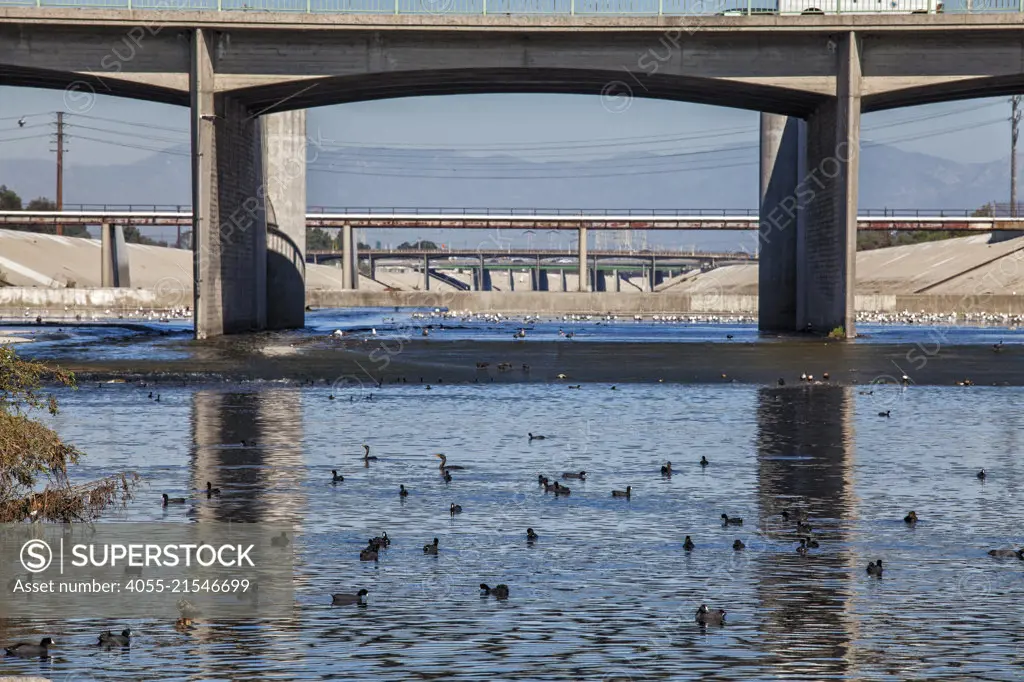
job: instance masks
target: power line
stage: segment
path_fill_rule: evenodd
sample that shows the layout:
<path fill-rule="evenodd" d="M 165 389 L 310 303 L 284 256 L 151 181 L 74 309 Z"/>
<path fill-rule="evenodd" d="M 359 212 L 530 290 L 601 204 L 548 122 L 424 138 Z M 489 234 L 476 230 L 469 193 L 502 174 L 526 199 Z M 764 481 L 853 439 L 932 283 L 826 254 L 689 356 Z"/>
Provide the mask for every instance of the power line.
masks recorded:
<path fill-rule="evenodd" d="M 10 138 L 0 138 L 0 143 L 5 142 L 12 142 L 35 139 L 48 138 L 51 136 L 51 133 L 41 133 L 37 134 Z"/>
<path fill-rule="evenodd" d="M 446 170 L 453 166 L 465 167 L 467 169 L 474 167 L 500 168 L 510 170 L 515 166 L 524 167 L 524 163 L 533 164 L 517 158 L 470 157 L 458 156 L 441 160 L 412 156 L 411 153 L 432 149 L 442 151 L 438 147 L 418 149 L 410 149 L 403 152 L 401 148 L 383 147 L 384 151 L 369 151 L 370 147 L 356 146 L 352 148 L 337 148 L 346 158 L 388 158 L 412 161 L 422 168 L 426 164 Z M 658 153 L 657 150 L 643 150 L 657 155 L 658 160 L 644 159 L 611 161 L 602 165 L 614 167 L 619 166 L 629 166 L 637 163 L 646 164 L 659 161 L 704 154 L 723 153 L 759 149 L 759 143 L 728 148 L 706 148 L 667 154 Z M 906 125 L 980 110 L 994 105 L 986 104 L 981 106 L 966 107 L 951 111 L 930 114 L 877 125 L 864 127 L 865 132 L 882 130 Z M 694 136 L 703 139 L 732 135 L 732 130 Z M 550 150 L 550 154 L 540 156 L 555 156 L 558 149 L 570 149 L 559 145 L 549 145 L 543 148 Z M 557 155 L 567 160 L 576 161 L 586 160 L 576 154 L 569 156 Z M 589 146 L 594 147 L 614 146 L 599 142 Z M 736 129 L 753 133 L 752 128 Z M 557 162 L 557 159 L 545 159 L 544 162 Z M 631 139 L 652 139 L 650 138 L 620 138 L 624 140 Z M 671 139 L 682 140 L 689 137 L 678 137 Z M 521 147 L 518 149 L 526 149 L 531 147 Z"/>
<path fill-rule="evenodd" d="M 757 132 L 757 127 L 746 127 L 686 134 L 619 138 L 602 138 L 597 140 L 581 141 L 570 140 L 563 142 L 534 145 L 511 142 L 479 145 L 475 143 L 455 144 L 440 146 L 436 144 L 380 143 L 343 142 L 337 145 L 322 145 L 327 148 L 338 149 L 366 149 L 371 150 L 382 148 L 399 151 L 405 150 L 414 151 L 458 150 L 465 151 L 513 151 L 536 150 L 542 151 L 559 150 L 574 150 L 588 148 L 611 148 L 625 146 L 645 146 L 655 144 L 664 144 L 695 139 L 703 139 Z"/>
<path fill-rule="evenodd" d="M 112 123 L 118 123 L 125 125 L 143 128 L 149 130 L 153 130 L 156 126 L 152 123 L 146 123 L 129 121 L 106 117 L 100 117 L 87 114 L 69 113 L 68 115 L 73 117 Z M 159 126 L 158 129 L 168 132 L 180 132 L 184 134 L 191 132 L 187 129 L 174 128 Z"/>
<path fill-rule="evenodd" d="M 68 129 L 79 129 L 88 130 L 135 138 L 139 137 L 138 133 L 116 131 L 98 127 L 90 126 L 85 126 L 78 124 L 65 124 Z M 145 139 L 149 139 L 165 141 L 175 143 L 181 143 L 185 141 L 178 139 L 168 138 L 150 133 L 145 136 Z"/>
<path fill-rule="evenodd" d="M 50 123 L 44 123 L 40 124 L 36 124 L 25 126 L 12 126 L 4 128 L 0 128 L 0 132 L 4 132 L 19 131 L 29 130 L 39 128 L 48 128 L 53 125 Z"/>
<path fill-rule="evenodd" d="M 639 175 L 687 173 L 691 172 L 757 165 L 758 160 L 747 162 L 665 170 L 659 169 L 644 171 L 612 173 L 604 174 L 581 174 L 577 172 L 570 175 L 535 175 L 515 176 L 511 175 L 491 176 L 477 174 L 460 176 L 454 175 L 431 175 L 400 173 L 378 173 L 355 170 L 332 170 L 313 167 L 309 167 L 310 172 L 322 172 L 336 174 L 359 175 L 381 177 L 397 177 L 439 179 L 478 180 L 512 180 L 578 179 L 617 177 L 626 177 Z"/>
<path fill-rule="evenodd" d="M 596 140 L 571 140 L 562 142 L 537 145 L 530 145 L 513 142 L 486 144 L 469 143 L 444 145 L 389 142 L 366 143 L 360 142 L 341 142 L 335 145 L 320 145 L 329 149 L 385 149 L 399 151 L 406 150 L 415 151 L 450 150 L 479 151 L 506 150 L 516 151 L 535 150 L 547 152 L 555 150 L 572 150 L 584 148 L 611 148 L 631 145 L 642 146 L 657 144 L 666 144 L 694 139 L 703 139 L 757 132 L 757 128 L 747 126 L 708 132 L 691 133 L 679 135 L 665 135 L 613 138 L 604 138 Z M 923 115 L 873 126 L 865 126 L 864 130 L 873 130 L 893 127 L 976 111 L 993 106 L 992 102 L 981 105 L 973 105 L 950 111 Z"/>
<path fill-rule="evenodd" d="M 28 114 L 24 114 L 4 117 L 0 117 L 0 121 L 13 120 L 26 119 L 41 116 L 47 116 L 52 114 L 52 111 L 47 111 L 45 112 L 40 112 Z"/>
<path fill-rule="evenodd" d="M 84 140 L 126 148 L 136 149 L 158 153 L 163 153 L 167 154 L 187 157 L 191 156 L 191 152 L 182 152 L 166 149 L 155 148 L 142 145 L 136 145 L 80 135 L 76 135 L 74 139 Z"/>
<path fill-rule="evenodd" d="M 310 172 L 320 172 L 378 177 L 398 177 L 431 179 L 498 180 L 546 180 L 550 179 L 622 177 L 640 175 L 685 173 L 690 172 L 757 165 L 756 159 L 746 162 L 673 168 L 663 168 L 615 173 L 581 173 L 576 170 L 560 174 L 492 175 L 456 175 L 457 170 L 449 168 L 447 173 L 439 169 L 435 174 L 415 173 L 404 172 L 404 168 L 384 166 L 377 167 L 373 170 L 365 169 L 344 169 L 324 168 L 313 165 L 309 166 Z M 870 143 L 864 146 L 876 146 L 880 144 L 892 144 L 911 141 L 963 131 L 962 126 L 954 126 L 946 129 Z M 1000 118 L 977 124 L 976 128 L 1003 122 L 1004 118 Z M 887 124 L 881 128 L 892 127 Z M 613 165 L 601 167 L 615 167 Z"/>

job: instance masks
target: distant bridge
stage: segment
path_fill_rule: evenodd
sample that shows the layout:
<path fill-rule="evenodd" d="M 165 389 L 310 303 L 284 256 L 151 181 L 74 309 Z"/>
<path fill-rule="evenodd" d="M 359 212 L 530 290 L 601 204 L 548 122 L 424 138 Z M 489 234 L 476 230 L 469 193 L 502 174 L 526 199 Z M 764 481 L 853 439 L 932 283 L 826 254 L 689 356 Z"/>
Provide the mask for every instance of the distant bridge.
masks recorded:
<path fill-rule="evenodd" d="M 515 247 L 504 249 L 482 247 L 474 249 L 468 248 L 440 249 L 360 249 L 357 254 L 361 258 L 372 258 L 378 261 L 395 260 L 420 260 L 427 258 L 435 262 L 440 259 L 453 260 L 453 267 L 457 266 L 457 260 L 475 259 L 502 260 L 505 267 L 518 265 L 531 266 L 536 262 L 556 260 L 575 261 L 578 255 L 576 250 L 556 249 L 527 249 Z M 757 257 L 745 252 L 700 252 L 693 250 L 644 249 L 640 250 L 591 250 L 587 251 L 591 258 L 634 260 L 685 261 L 712 261 L 721 260 L 740 261 L 755 261 Z M 342 258 L 345 251 L 338 249 L 325 250 L 307 250 L 307 260 L 315 263 Z"/>
<path fill-rule="evenodd" d="M 342 209 L 314 207 L 306 216 L 307 228 L 516 229 L 572 230 L 581 228 L 600 230 L 712 230 L 751 231 L 758 229 L 759 219 L 753 209 L 724 210 L 718 209 L 638 210 L 494 209 L 461 208 L 397 209 Z M 139 227 L 155 225 L 174 226 L 192 226 L 192 214 L 189 206 L 129 205 L 77 205 L 62 211 L 0 211 L 0 225 L 88 225 L 119 224 Z M 901 231 L 929 230 L 986 232 L 995 231 L 1024 231 L 1024 218 L 973 216 L 971 210 L 874 209 L 863 211 L 858 218 L 858 230 Z"/>

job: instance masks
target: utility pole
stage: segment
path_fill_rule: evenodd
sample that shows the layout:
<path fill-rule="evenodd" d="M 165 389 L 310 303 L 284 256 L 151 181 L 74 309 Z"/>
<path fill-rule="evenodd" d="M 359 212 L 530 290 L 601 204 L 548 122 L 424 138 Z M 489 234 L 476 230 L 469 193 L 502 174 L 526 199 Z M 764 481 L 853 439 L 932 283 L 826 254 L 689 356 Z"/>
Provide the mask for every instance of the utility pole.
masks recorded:
<path fill-rule="evenodd" d="M 1021 99 L 1021 95 L 1014 95 L 1010 101 L 1012 106 L 1011 123 L 1011 131 L 1010 184 L 1010 217 L 1016 218 L 1018 213 L 1017 202 L 1017 146 L 1019 130 L 1019 125 L 1021 118 L 1021 111 L 1020 107 Z"/>
<path fill-rule="evenodd" d="M 56 211 L 63 211 L 63 166 L 64 140 L 64 125 L 63 112 L 56 112 Z M 58 222 L 56 226 L 56 235 L 63 235 L 63 225 Z"/>

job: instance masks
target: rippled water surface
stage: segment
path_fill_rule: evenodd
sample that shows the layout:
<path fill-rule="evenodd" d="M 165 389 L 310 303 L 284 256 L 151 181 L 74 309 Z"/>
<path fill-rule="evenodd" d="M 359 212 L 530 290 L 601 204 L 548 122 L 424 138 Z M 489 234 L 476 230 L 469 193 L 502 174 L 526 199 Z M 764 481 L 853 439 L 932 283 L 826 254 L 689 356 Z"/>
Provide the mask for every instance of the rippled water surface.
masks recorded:
<path fill-rule="evenodd" d="M 366 309 L 330 309 L 306 312 L 306 328 L 279 334 L 276 338 L 282 343 L 307 341 L 339 331 L 359 337 L 418 339 L 425 327 L 433 341 L 509 341 L 521 329 L 526 329 L 526 341 L 557 341 L 567 343 L 607 342 L 624 343 L 686 343 L 727 342 L 739 344 L 780 342 L 779 336 L 759 334 L 756 323 L 738 321 L 726 315 L 722 320 L 669 321 L 646 318 L 639 322 L 624 314 L 611 321 L 595 314 L 592 319 L 528 318 L 516 314 L 502 319 L 446 318 L 429 309 L 370 308 Z M 127 322 L 112 320 L 91 326 L 33 326 L 0 325 L 0 335 L 9 334 L 33 341 L 20 347 L 23 355 L 43 359 L 88 358 L 92 360 L 168 360 L 187 359 L 198 352 L 186 344 L 192 337 L 191 321 L 133 323 L 127 328 L 118 326 Z M 859 336 L 852 343 L 918 346 L 924 349 L 955 345 L 1024 344 L 1024 330 L 1006 326 L 862 323 L 857 325 Z"/>
<path fill-rule="evenodd" d="M 369 401 L 328 400 L 327 388 L 160 387 L 161 403 L 148 400 L 148 389 L 121 383 L 66 392 L 55 427 L 89 454 L 78 475 L 89 478 L 130 468 L 146 481 L 124 519 L 176 523 L 200 520 L 281 521 L 295 523 L 297 617 L 293 621 L 201 622 L 193 634 L 178 634 L 170 622 L 130 621 L 138 636 L 130 652 L 105 653 L 93 647 L 97 631 L 123 627 L 118 621 L 61 621 L 56 614 L 40 614 L 39 621 L 0 623 L 2 642 L 52 635 L 59 643 L 50 662 L 0 659 L 0 674 L 40 673 L 57 680 L 220 679 L 598 679 L 689 679 L 711 674 L 720 679 L 1020 679 L 1024 657 L 1022 561 L 989 558 L 987 549 L 1020 545 L 1022 532 L 1021 388 L 915 387 L 863 394 L 857 388 L 670 385 L 585 385 L 579 391 L 546 384 L 384 387 Z M 793 525 L 778 516 L 783 507 L 806 507 L 820 548 L 800 557 Z M 587 470 L 587 482 L 566 481 L 573 494 L 557 498 L 537 487 L 536 475 Z M 394 541 L 377 564 L 357 560 L 366 540 L 385 529 Z M 728 610 L 728 625 L 703 631 L 692 619 L 700 603 Z M 369 589 L 368 607 L 331 607 L 330 592 Z M 509 584 L 510 600 L 480 599 L 480 582 Z M 440 477 L 435 451 L 464 467 L 447 486 Z M 193 495 L 187 507 L 165 511 L 158 501 L 162 492 Z M 208 479 L 225 490 L 220 500 L 193 493 Z M 881 580 L 866 576 L 865 564 L 881 557 L 887 567 Z M 365 468 L 359 458 L 364 441 L 380 459 Z M 720 514 L 744 517 L 743 527 L 722 529 Z M 422 546 L 437 536 L 440 556 L 424 556 Z M 610 490 L 633 486 L 631 499 L 612 499 Z M 913 508 L 922 520 L 912 529 L 901 520 Z M 677 472 L 668 480 L 658 474 L 666 459 Z M 525 528 L 536 528 L 541 540 L 528 546 Z M 344 484 L 330 484 L 331 468 L 345 474 Z M 452 520 L 447 510 L 453 501 L 466 510 Z M 698 546 L 687 554 L 680 545 L 687 534 Z M 736 553 L 731 544 L 739 537 L 748 548 Z M 984 483 L 974 476 L 981 466 L 990 474 Z M 892 419 L 876 415 L 896 404 Z M 548 436 L 530 443 L 527 432 Z M 399 483 L 412 492 L 402 501 Z"/>

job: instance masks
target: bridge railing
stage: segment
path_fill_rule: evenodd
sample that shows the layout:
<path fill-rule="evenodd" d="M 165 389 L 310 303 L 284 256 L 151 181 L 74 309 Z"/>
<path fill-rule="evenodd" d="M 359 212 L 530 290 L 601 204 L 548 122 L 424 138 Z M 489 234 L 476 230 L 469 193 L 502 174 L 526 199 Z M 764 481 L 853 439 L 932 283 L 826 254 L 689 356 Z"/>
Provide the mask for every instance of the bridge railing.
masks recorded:
<path fill-rule="evenodd" d="M 311 13 L 331 14 L 458 15 L 546 15 L 691 16 L 779 14 L 780 0 L 0 0 L 0 6 L 101 9 L 207 11 Z M 1024 12 L 1024 0 L 957 0 L 929 2 L 925 0 L 886 0 L 876 3 L 869 13 L 855 0 L 808 0 L 803 3 L 792 0 L 782 0 L 785 14 L 797 14 L 812 8 L 823 14 L 884 14 L 888 13 L 907 14 L 938 5 L 944 13 Z"/>
<path fill-rule="evenodd" d="M 126 213 L 135 212 L 156 212 L 179 213 L 191 213 L 191 205 L 151 204 L 69 204 L 65 203 L 63 207 L 63 211 L 72 211 L 93 212 L 97 211 L 108 212 L 122 212 Z"/>
<path fill-rule="evenodd" d="M 509 208 L 475 207 L 347 207 L 312 206 L 307 209 L 307 215 L 379 215 L 383 217 L 391 215 L 511 216 L 544 216 L 569 217 L 614 216 L 713 217 L 757 217 L 758 209 L 744 208 L 621 209 L 609 208 Z M 978 209 L 903 209 L 882 208 L 878 209 L 860 209 L 857 214 L 863 217 L 890 217 L 897 218 L 946 217 L 951 218 L 972 217 Z M 191 213 L 191 205 L 149 204 L 64 204 L 64 211 L 162 212 Z M 997 205 L 992 210 L 996 217 L 1010 217 L 1009 205 Z M 1018 212 L 1024 214 L 1024 208 Z"/>

